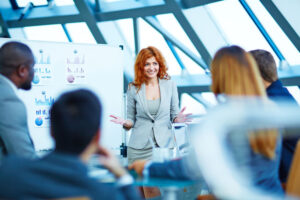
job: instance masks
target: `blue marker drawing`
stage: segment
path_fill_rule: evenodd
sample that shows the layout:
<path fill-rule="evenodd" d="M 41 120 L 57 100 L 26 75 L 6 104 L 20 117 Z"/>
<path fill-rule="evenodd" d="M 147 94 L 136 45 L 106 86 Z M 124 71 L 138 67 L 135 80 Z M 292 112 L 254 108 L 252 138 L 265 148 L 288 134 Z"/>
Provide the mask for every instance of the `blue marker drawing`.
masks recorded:
<path fill-rule="evenodd" d="M 37 126 L 41 126 L 43 123 L 43 121 L 41 117 L 37 117 L 35 121 L 35 123 Z"/>
<path fill-rule="evenodd" d="M 35 75 L 32 81 L 34 84 L 38 84 L 40 81 L 40 80 L 39 76 Z"/>
<path fill-rule="evenodd" d="M 47 98 L 45 90 L 44 92 L 43 90 L 42 94 L 44 97 L 44 99 L 40 98 L 42 99 L 35 98 L 35 105 L 40 106 L 51 106 L 54 102 L 54 98 L 50 96 L 51 97 Z"/>

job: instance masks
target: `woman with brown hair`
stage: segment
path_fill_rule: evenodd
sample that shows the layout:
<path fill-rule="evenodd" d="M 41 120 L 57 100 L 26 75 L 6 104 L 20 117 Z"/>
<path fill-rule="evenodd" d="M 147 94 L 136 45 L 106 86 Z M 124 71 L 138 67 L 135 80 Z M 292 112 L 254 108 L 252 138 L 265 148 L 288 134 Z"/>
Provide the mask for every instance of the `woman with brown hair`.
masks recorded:
<path fill-rule="evenodd" d="M 126 120 L 111 114 L 112 122 L 123 125 L 124 128 L 128 130 L 132 129 L 132 133 L 128 145 L 128 162 L 130 165 L 133 161 L 142 159 L 145 160 L 150 160 L 152 156 L 152 149 L 153 145 L 157 147 L 173 148 L 174 146 L 171 129 L 173 123 L 180 123 L 188 121 L 188 114 L 183 114 L 185 107 L 179 113 L 177 87 L 168 74 L 165 59 L 159 50 L 152 46 L 142 49 L 137 56 L 134 67 L 135 74 L 134 81 L 129 84 L 127 95 L 127 118 Z"/>
<path fill-rule="evenodd" d="M 227 96 L 234 96 L 239 97 L 243 96 L 254 97 L 258 97 L 267 103 L 268 102 L 263 82 L 260 76 L 258 68 L 253 57 L 243 49 L 237 46 L 232 46 L 228 47 L 225 47 L 218 50 L 213 59 L 211 65 L 212 84 L 211 88 L 213 93 L 216 95 L 223 94 Z M 248 142 L 250 150 L 250 158 L 247 158 L 247 164 L 251 171 L 254 184 L 270 192 L 279 194 L 283 194 L 278 175 L 279 164 L 281 144 L 281 136 L 276 130 L 265 130 L 263 131 L 257 131 L 250 134 L 249 133 Z"/>

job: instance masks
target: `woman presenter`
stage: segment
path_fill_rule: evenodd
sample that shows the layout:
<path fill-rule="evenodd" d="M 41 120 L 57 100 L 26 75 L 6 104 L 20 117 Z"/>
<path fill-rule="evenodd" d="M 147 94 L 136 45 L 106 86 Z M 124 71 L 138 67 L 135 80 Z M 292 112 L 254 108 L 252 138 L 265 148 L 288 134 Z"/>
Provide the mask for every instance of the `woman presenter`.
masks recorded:
<path fill-rule="evenodd" d="M 168 74 L 165 60 L 160 51 L 156 47 L 149 46 L 149 47 L 142 49 L 137 56 L 134 67 L 135 74 L 134 81 L 129 84 L 127 95 L 127 118 L 126 120 L 116 116 L 110 115 L 113 119 L 111 121 L 115 123 L 120 124 L 127 130 L 133 129 L 128 146 L 128 164 L 131 164 L 133 161 L 143 159 L 150 160 L 152 156 L 152 146 L 161 147 L 174 148 L 174 142 L 172 138 L 172 123 L 181 123 L 189 121 L 188 116 L 191 114 L 184 114 L 185 107 L 179 113 L 177 87 Z"/>

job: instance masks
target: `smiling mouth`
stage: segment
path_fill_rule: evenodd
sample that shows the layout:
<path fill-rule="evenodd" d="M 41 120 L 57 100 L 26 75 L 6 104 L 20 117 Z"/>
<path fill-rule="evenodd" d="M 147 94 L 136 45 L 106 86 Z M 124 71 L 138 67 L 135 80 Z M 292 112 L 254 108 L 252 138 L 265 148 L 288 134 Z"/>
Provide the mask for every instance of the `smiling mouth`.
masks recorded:
<path fill-rule="evenodd" d="M 157 72 L 156 70 L 152 71 L 145 71 L 149 74 L 153 74 Z"/>

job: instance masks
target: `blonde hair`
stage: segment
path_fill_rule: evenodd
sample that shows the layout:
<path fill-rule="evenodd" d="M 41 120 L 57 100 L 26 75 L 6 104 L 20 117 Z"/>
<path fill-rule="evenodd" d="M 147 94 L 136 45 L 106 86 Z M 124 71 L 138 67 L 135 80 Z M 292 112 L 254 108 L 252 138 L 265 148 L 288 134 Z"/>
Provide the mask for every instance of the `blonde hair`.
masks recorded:
<path fill-rule="evenodd" d="M 240 96 L 238 95 L 247 96 L 266 96 L 266 94 L 262 79 L 260 78 L 260 74 L 255 61 L 251 55 L 241 48 L 237 46 L 232 46 L 228 47 L 225 47 L 219 50 L 215 55 L 213 59 L 211 64 L 212 84 L 211 88 L 214 94 L 222 94 Z"/>
<path fill-rule="evenodd" d="M 243 49 L 237 46 L 228 46 L 230 47 L 225 47 L 218 50 L 213 59 L 211 65 L 212 84 L 211 87 L 213 94 L 223 94 L 237 96 L 258 96 L 267 99 L 266 93 L 260 73 L 256 63 L 253 57 Z M 275 130 L 265 130 L 263 131 L 256 131 L 249 134 L 249 142 L 252 149 L 255 153 L 261 154 L 268 158 L 275 158 L 275 152 L 278 132 Z"/>

